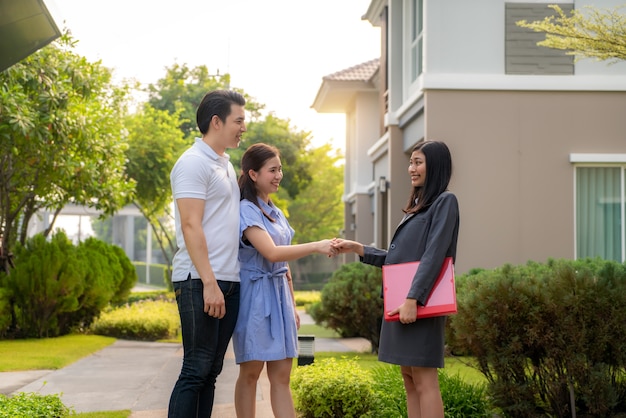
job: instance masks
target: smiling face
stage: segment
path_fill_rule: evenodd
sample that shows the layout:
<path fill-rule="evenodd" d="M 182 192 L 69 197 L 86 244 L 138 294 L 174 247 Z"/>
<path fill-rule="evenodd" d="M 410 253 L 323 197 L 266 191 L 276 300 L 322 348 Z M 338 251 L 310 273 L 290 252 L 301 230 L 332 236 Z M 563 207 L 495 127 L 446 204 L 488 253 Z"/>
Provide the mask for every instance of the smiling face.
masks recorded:
<path fill-rule="evenodd" d="M 245 108 L 236 104 L 231 104 L 231 112 L 227 117 L 222 126 L 222 137 L 225 148 L 238 148 L 243 133 L 246 132 L 245 115 Z"/>
<path fill-rule="evenodd" d="M 414 151 L 411 155 L 409 162 L 408 172 L 410 176 L 412 187 L 423 187 L 425 183 L 426 179 L 426 159 L 424 154 L 420 151 Z"/>
<path fill-rule="evenodd" d="M 249 170 L 249 175 L 255 184 L 258 196 L 266 202 L 269 202 L 269 195 L 278 191 L 279 186 L 283 176 L 281 161 L 279 157 L 272 157 L 266 161 L 259 171 Z"/>

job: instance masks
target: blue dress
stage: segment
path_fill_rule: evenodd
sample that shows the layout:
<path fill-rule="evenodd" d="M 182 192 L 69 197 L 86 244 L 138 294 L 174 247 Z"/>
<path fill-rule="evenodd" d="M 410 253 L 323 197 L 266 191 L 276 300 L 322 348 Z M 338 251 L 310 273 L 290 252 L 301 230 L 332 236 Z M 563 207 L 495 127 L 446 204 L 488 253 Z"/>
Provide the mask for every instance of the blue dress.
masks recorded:
<path fill-rule="evenodd" d="M 239 315 L 233 336 L 233 341 L 236 363 L 251 361 L 272 361 L 297 357 L 297 330 L 295 318 L 294 304 L 286 276 L 287 262 L 270 263 L 248 242 L 243 240 L 243 231 L 250 227 L 255 226 L 267 231 L 276 245 L 290 245 L 294 232 L 281 210 L 258 199 L 259 205 L 277 222 L 272 222 L 264 216 L 260 209 L 251 202 L 245 199 L 240 204 L 240 240 L 239 253 L 241 286 Z"/>

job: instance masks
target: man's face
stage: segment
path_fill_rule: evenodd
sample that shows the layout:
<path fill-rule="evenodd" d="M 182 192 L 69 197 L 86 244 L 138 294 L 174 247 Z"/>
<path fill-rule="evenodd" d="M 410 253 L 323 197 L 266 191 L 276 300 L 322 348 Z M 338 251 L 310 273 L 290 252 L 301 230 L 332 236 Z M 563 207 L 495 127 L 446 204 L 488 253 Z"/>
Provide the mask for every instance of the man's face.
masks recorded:
<path fill-rule="evenodd" d="M 238 148 L 243 133 L 246 132 L 245 115 L 244 107 L 236 104 L 231 104 L 231 112 L 230 114 L 223 123 L 222 130 L 222 135 L 223 143 L 226 148 Z"/>

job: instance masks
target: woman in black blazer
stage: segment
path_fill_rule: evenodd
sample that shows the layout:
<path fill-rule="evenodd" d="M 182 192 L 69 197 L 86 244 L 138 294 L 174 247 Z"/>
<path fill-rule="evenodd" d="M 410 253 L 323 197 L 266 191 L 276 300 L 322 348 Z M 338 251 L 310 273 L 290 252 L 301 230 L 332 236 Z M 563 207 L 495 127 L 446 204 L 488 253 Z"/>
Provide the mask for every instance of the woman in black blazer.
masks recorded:
<path fill-rule="evenodd" d="M 444 413 L 438 379 L 437 368 L 444 368 L 444 350 L 445 316 L 422 318 L 417 317 L 417 305 L 424 305 L 438 276 L 446 256 L 455 259 L 459 226 L 459 216 L 458 203 L 455 195 L 447 191 L 452 172 L 451 154 L 445 143 L 437 141 L 425 141 L 419 143 L 413 148 L 408 167 L 412 188 L 409 200 L 403 211 L 405 216 L 397 228 L 387 251 L 363 245 L 355 241 L 336 239 L 333 245 L 341 253 L 353 252 L 358 254 L 362 262 L 377 266 L 417 261 L 421 262 L 404 303 L 388 314 L 399 314 L 399 321 L 391 322 L 383 321 L 378 356 L 380 361 L 400 365 L 407 397 L 408 418 L 444 418 Z"/>

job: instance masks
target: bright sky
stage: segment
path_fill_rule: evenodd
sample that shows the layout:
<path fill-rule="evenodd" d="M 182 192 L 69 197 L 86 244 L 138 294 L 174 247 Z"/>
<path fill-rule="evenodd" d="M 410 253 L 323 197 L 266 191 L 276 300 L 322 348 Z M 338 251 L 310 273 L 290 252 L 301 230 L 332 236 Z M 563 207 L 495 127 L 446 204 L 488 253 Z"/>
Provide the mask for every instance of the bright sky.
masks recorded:
<path fill-rule="evenodd" d="M 331 141 L 335 147 L 344 149 L 345 117 L 341 114 L 319 114 L 311 107 L 324 76 L 378 57 L 380 53 L 380 29 L 361 19 L 367 10 L 370 0 L 319 0 L 309 1 L 287 0 L 180 0 L 176 1 L 150 0 L 44 0 L 59 27 L 68 27 L 78 43 L 75 51 L 92 61 L 102 60 L 103 65 L 113 69 L 116 79 L 133 78 L 144 84 L 153 83 L 164 75 L 166 67 L 176 62 L 193 67 L 205 64 L 211 73 L 231 73 L 231 86 L 242 89 L 279 117 L 290 120 L 297 129 L 313 132 L 315 146 Z"/>

